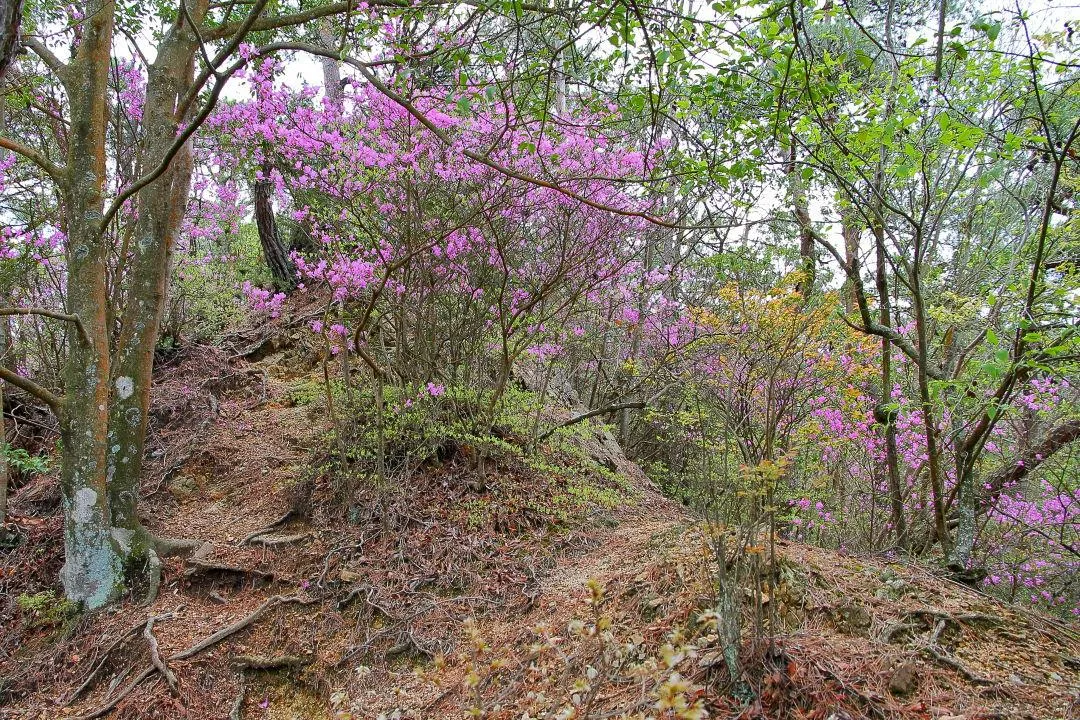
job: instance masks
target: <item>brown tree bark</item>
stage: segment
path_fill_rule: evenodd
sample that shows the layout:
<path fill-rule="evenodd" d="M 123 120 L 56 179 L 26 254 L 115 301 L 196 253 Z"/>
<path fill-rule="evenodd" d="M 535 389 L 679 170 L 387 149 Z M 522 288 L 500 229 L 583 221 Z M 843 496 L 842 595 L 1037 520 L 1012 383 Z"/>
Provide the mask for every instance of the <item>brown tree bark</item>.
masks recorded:
<path fill-rule="evenodd" d="M 272 167 L 268 162 L 262 166 L 263 177 L 253 184 L 254 212 L 259 237 L 264 256 L 278 290 L 285 292 L 292 290 L 296 285 L 294 265 L 286 247 L 280 236 L 274 212 L 272 198 L 274 186 L 270 176 Z"/>
<path fill-rule="evenodd" d="M 23 0 L 0 0 L 0 81 L 3 80 L 16 52 L 21 24 L 23 5 Z"/>
<path fill-rule="evenodd" d="M 192 173 L 191 145 L 183 146 L 159 180 L 143 188 L 136 197 L 139 211 L 132 254 L 125 272 L 126 298 L 111 380 L 112 399 L 109 426 L 109 501 L 112 526 L 130 559 L 138 565 L 157 544 L 141 524 L 137 514 L 155 349 L 158 339 L 172 257 L 186 208 Z M 191 88 L 198 39 L 189 22 L 201 22 L 207 13 L 207 0 L 198 0 L 188 7 L 188 17 L 180 14 L 159 45 L 155 61 L 149 68 L 143 119 L 144 140 L 139 152 L 138 175 L 144 174 L 159 164 L 173 145 L 180 123 L 173 111 Z"/>
<path fill-rule="evenodd" d="M 106 176 L 106 137 L 108 82 L 115 17 L 114 0 L 91 0 L 84 5 L 86 17 L 76 55 L 72 61 L 67 86 L 70 110 L 70 127 L 66 174 L 62 188 L 67 214 L 67 253 L 68 311 L 79 318 L 86 335 L 73 333 L 64 375 L 65 397 L 59 413 L 62 449 L 61 491 L 65 518 L 65 563 L 60 575 L 67 598 L 93 610 L 118 598 L 124 583 L 123 559 L 110 530 L 106 473 L 110 364 L 107 321 L 106 246 L 98 226 L 104 214 L 104 188 Z"/>

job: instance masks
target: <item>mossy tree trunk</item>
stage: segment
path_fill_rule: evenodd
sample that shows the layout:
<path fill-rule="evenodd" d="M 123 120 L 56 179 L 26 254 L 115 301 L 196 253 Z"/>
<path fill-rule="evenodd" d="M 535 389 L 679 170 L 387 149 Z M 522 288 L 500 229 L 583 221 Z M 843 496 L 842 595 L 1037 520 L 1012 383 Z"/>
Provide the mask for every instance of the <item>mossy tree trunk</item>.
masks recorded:
<path fill-rule="evenodd" d="M 109 423 L 109 500 L 111 521 L 132 565 L 143 565 L 155 548 L 167 549 L 144 529 L 137 515 L 137 508 L 148 419 L 154 358 L 166 297 L 167 282 L 191 184 L 192 160 L 190 145 L 185 145 L 172 159 L 164 175 L 137 193 L 138 216 L 132 253 L 124 273 L 126 282 L 124 308 L 112 375 L 113 394 Z M 137 175 L 145 175 L 161 163 L 172 149 L 181 122 L 174 112 L 192 86 L 198 39 L 184 16 L 179 16 L 160 43 L 155 61 L 149 68 L 143 119 L 144 140 L 139 153 Z M 188 17 L 200 23 L 207 13 L 207 0 L 201 0 L 188 7 Z"/>
<path fill-rule="evenodd" d="M 63 182 L 68 241 L 67 256 L 68 312 L 77 318 L 81 332 L 73 332 L 64 374 L 65 397 L 54 409 L 59 411 L 61 441 L 61 487 L 65 519 L 65 562 L 61 575 L 66 597 L 93 610 L 117 598 L 124 584 L 123 558 L 111 531 L 107 486 L 107 443 L 111 361 L 106 316 L 107 299 L 107 252 L 100 226 L 104 213 L 108 81 L 116 4 L 111 0 L 92 0 L 85 5 L 86 19 L 76 55 L 69 66 L 65 84 L 70 102 L 70 127 L 67 166 Z"/>

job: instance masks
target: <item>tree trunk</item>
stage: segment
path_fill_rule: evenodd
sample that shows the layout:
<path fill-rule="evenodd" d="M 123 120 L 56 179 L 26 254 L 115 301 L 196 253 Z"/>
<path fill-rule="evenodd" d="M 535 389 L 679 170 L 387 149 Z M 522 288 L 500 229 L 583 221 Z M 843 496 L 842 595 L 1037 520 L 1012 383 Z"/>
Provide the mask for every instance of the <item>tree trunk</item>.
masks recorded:
<path fill-rule="evenodd" d="M 255 220 L 262 249 L 276 286 L 283 293 L 295 288 L 295 267 L 279 234 L 273 208 L 272 197 L 274 186 L 270 176 L 272 165 L 265 163 L 262 169 L 263 177 L 255 182 L 253 187 Z"/>
<path fill-rule="evenodd" d="M 816 279 L 815 241 L 811 224 L 806 186 L 798 172 L 794 141 L 792 141 L 786 170 L 794 215 L 799 233 L 800 271 L 804 274 L 795 288 L 806 298 L 813 293 Z"/>
<path fill-rule="evenodd" d="M 4 78 L 7 70 L 16 53 L 22 16 L 23 0 L 0 0 L 0 81 Z"/>
<path fill-rule="evenodd" d="M 4 394 L 3 381 L 0 379 L 0 528 L 7 523 L 8 493 L 8 472 L 6 427 L 3 414 Z M 0 538 L 2 538 L 2 529 L 0 529 Z"/>
<path fill-rule="evenodd" d="M 115 367 L 111 377 L 113 393 L 109 429 L 109 493 L 111 522 L 133 564 L 143 564 L 154 541 L 143 528 L 137 514 L 155 352 L 164 306 L 171 259 L 185 211 L 192 172 L 191 146 L 185 146 L 173 159 L 167 172 L 137 194 L 138 216 L 130 264 L 125 274 L 126 298 L 120 338 L 117 343 Z M 140 151 L 138 174 L 147 173 L 162 161 L 175 139 L 179 125 L 173 111 L 191 86 L 198 39 L 186 22 L 179 18 L 159 44 L 156 60 L 149 69 L 143 124 L 145 138 Z M 207 11 L 207 0 L 202 0 L 188 10 L 195 22 L 200 22 Z"/>
<path fill-rule="evenodd" d="M 907 547 L 907 531 L 899 469 L 896 429 L 896 413 L 886 409 L 891 400 L 892 383 L 891 360 L 891 341 L 883 336 L 881 340 L 881 379 L 880 416 L 876 419 L 883 425 L 886 455 L 885 466 L 891 511 L 891 522 L 897 543 L 902 547 Z M 876 282 L 879 299 L 879 317 L 882 325 L 889 325 L 891 321 L 891 305 L 888 293 L 887 262 L 885 255 L 884 232 L 878 218 L 874 231 L 877 263 Z"/>
<path fill-rule="evenodd" d="M 86 4 L 82 38 L 71 66 L 72 80 L 68 89 L 71 110 L 67 171 L 64 194 L 68 222 L 67 279 L 68 312 L 79 317 L 86 334 L 74 333 L 65 369 L 65 394 L 60 420 L 62 451 L 61 489 L 65 520 L 65 563 L 60 576 L 68 599 L 92 610 L 118 598 L 123 586 L 123 560 L 112 534 L 108 505 L 106 462 L 110 365 L 107 321 L 106 250 L 99 226 L 104 210 L 103 193 L 106 175 L 106 120 L 111 47 L 115 16 L 114 0 L 92 0 Z"/>
<path fill-rule="evenodd" d="M 921 236 L 917 234 L 914 250 L 915 260 L 912 266 L 910 281 L 912 292 L 912 302 L 916 326 L 918 360 L 916 364 L 924 433 L 928 459 L 927 464 L 931 485 L 935 532 L 947 557 L 951 554 L 950 539 L 945 519 L 944 485 L 941 468 L 941 461 L 938 443 L 938 433 L 935 423 L 927 368 L 930 361 L 928 347 L 925 309 L 921 291 L 921 255 L 922 251 Z"/>

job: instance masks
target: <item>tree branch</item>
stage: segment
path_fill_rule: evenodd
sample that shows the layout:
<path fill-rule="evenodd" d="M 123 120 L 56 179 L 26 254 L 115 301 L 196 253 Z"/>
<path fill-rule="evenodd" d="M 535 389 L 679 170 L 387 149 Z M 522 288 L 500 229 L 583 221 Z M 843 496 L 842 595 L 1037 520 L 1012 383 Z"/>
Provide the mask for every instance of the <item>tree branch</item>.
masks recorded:
<path fill-rule="evenodd" d="M 548 430 L 541 434 L 537 439 L 537 443 L 542 442 L 552 435 L 557 430 L 577 424 L 591 418 L 625 409 L 642 409 L 647 406 L 645 402 L 638 401 L 615 404 L 600 408 L 572 417 Z"/>
<path fill-rule="evenodd" d="M 336 2 L 293 14 L 266 18 L 252 25 L 250 29 L 257 32 L 291 27 L 327 17 L 347 12 L 357 7 L 357 0 L 347 0 L 343 2 Z M 203 34 L 207 40 L 221 39 L 232 34 L 242 25 L 241 21 L 204 29 Z M 414 9 L 418 7 L 410 0 L 370 0 L 368 4 L 372 6 L 405 9 Z M 423 3 L 424 6 L 436 6 L 452 4 L 466 5 L 481 8 L 488 6 L 478 0 L 450 1 L 435 0 Z M 558 8 L 528 3 L 520 5 L 523 11 L 553 15 L 561 12 Z"/>
<path fill-rule="evenodd" d="M 1007 465 L 999 470 L 986 481 L 987 491 L 980 500 L 980 507 L 985 509 L 991 505 L 1006 487 L 1021 480 L 1060 450 L 1080 438 L 1080 420 L 1074 419 L 1062 423 L 1051 429 L 1039 443 L 1022 454 L 1020 459 Z"/>
<path fill-rule="evenodd" d="M 66 89 L 70 75 L 70 67 L 62 61 L 43 43 L 39 40 L 33 37 L 24 37 L 21 44 L 35 53 L 45 64 L 60 80 Z"/>
<path fill-rule="evenodd" d="M 58 183 L 62 183 L 65 176 L 65 171 L 63 167 L 55 164 L 38 151 L 14 141 L 6 138 L 0 137 L 0 148 L 6 149 L 22 156 L 32 161 L 40 168 L 52 177 L 52 179 Z"/>
<path fill-rule="evenodd" d="M 56 416 L 61 416 L 64 399 L 32 381 L 0 365 L 0 379 L 46 403 Z"/>
<path fill-rule="evenodd" d="M 58 312 L 42 308 L 0 308 L 0 317 L 15 316 L 25 316 L 36 315 L 70 322 L 74 323 L 81 337 L 88 345 L 92 344 L 90 339 L 81 320 L 77 315 Z"/>

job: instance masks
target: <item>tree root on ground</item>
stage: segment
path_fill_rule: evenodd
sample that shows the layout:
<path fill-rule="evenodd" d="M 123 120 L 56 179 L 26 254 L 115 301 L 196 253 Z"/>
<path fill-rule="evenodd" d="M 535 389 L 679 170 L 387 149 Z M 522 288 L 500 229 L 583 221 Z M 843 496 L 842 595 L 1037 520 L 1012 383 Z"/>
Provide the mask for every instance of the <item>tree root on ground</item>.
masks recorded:
<path fill-rule="evenodd" d="M 175 676 L 168 668 L 157 650 L 157 643 L 152 634 L 153 622 L 167 616 L 155 616 L 135 627 L 135 633 L 139 627 L 144 627 L 144 634 L 153 640 L 151 647 L 151 664 L 145 668 L 115 697 L 102 706 L 87 714 L 80 716 L 74 720 L 92 720 L 105 716 L 138 687 L 142 682 L 156 673 L 160 673 L 172 687 L 176 682 Z M 169 656 L 169 660 L 181 660 L 188 659 L 252 624 L 274 607 L 290 603 L 311 604 L 314 600 L 295 595 L 287 596 L 275 595 L 265 601 L 251 613 L 240 620 L 218 631 L 201 641 L 184 650 Z M 80 694 L 99 671 L 96 667 L 91 676 L 72 696 L 72 701 Z M 133 632 L 129 630 L 121 639 L 127 638 Z M 242 708 L 243 698 L 237 704 Z M 104 665 L 104 657 L 99 666 Z M 121 644 L 119 639 L 114 645 Z M 171 617 L 173 613 L 166 615 Z"/>
<path fill-rule="evenodd" d="M 284 655 L 275 657 L 255 655 L 240 655 L 232 659 L 232 664 L 236 667 L 243 670 L 254 670 L 258 671 L 273 670 L 285 668 L 297 668 L 314 663 L 314 657 Z"/>
<path fill-rule="evenodd" d="M 147 641 L 149 646 L 150 655 L 153 666 L 158 670 L 165 679 L 174 694 L 179 694 L 179 690 L 176 676 L 168 667 L 160 655 L 158 642 L 152 631 L 155 620 L 152 616 L 147 622 L 144 629 L 143 634 Z"/>
<path fill-rule="evenodd" d="M 111 653 L 126 642 L 136 637 L 141 629 L 146 633 L 152 627 L 153 623 L 174 617 L 176 613 L 184 609 L 184 605 L 176 609 L 178 610 L 151 617 L 146 621 L 140 621 L 128 629 L 103 652 L 87 677 L 83 682 L 61 705 L 66 706 L 70 705 L 90 687 L 106 665 Z"/>
<path fill-rule="evenodd" d="M 294 509 L 290 509 L 276 520 L 252 532 L 242 539 L 238 544 L 242 546 L 248 544 L 257 537 L 268 534 L 282 527 L 292 520 L 300 517 L 301 513 Z"/>
<path fill-rule="evenodd" d="M 937 621 L 928 643 L 923 646 L 923 650 L 939 662 L 953 669 L 971 683 L 981 685 L 993 685 L 994 682 L 971 671 L 959 661 L 943 650 L 937 642 L 946 625 L 947 618 L 943 617 Z M 926 613 L 941 617 L 941 613 Z M 948 616 L 948 620 L 956 621 L 952 617 Z"/>
<path fill-rule="evenodd" d="M 304 604 L 309 604 L 316 601 L 297 595 L 284 596 L 276 595 L 269 598 L 248 615 L 236 622 L 214 633 L 202 641 L 181 652 L 172 655 L 169 659 L 178 660 L 187 659 L 218 643 L 233 634 L 251 625 L 270 610 L 280 605 L 293 603 Z"/>
<path fill-rule="evenodd" d="M 313 535 L 309 532 L 285 535 L 263 534 L 255 537 L 249 542 L 252 544 L 258 544 L 267 547 L 273 547 L 300 542 L 307 539 Z"/>
<path fill-rule="evenodd" d="M 191 577 L 200 574 L 214 573 L 250 576 L 270 582 L 284 578 L 272 572 L 259 570 L 252 568 L 214 563 L 192 557 L 187 562 L 188 567 L 184 573 L 184 577 Z"/>
<path fill-rule="evenodd" d="M 229 720 L 242 720 L 243 708 L 247 692 L 246 683 L 242 672 L 240 675 L 240 689 L 234 702 L 230 710 L 229 716 Z"/>

